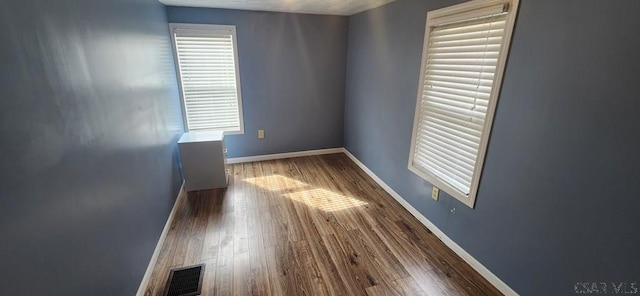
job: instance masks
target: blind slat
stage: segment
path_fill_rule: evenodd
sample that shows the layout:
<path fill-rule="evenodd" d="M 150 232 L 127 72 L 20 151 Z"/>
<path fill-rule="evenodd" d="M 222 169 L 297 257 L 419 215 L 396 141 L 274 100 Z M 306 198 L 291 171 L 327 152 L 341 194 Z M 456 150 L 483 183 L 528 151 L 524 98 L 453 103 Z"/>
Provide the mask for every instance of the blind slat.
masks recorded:
<path fill-rule="evenodd" d="M 449 89 L 452 91 L 456 90 L 460 92 L 478 92 L 490 94 L 491 90 L 491 86 L 485 86 L 480 84 L 480 81 L 476 80 L 473 80 L 472 83 L 464 83 L 446 80 L 442 80 L 438 79 L 439 80 L 431 80 L 431 86 L 436 87 L 439 89 Z M 456 92 L 452 92 L 455 94 Z"/>
<path fill-rule="evenodd" d="M 425 103 L 425 107 L 430 108 L 435 112 L 441 112 L 444 114 L 457 114 L 456 118 L 467 119 L 470 121 L 474 121 L 475 120 L 479 121 L 484 120 L 485 114 L 484 114 L 476 109 L 461 108 L 456 106 L 452 104 L 444 104 L 430 100 Z"/>
<path fill-rule="evenodd" d="M 497 65 L 497 58 L 459 58 L 455 59 L 451 58 L 436 58 L 432 57 L 430 60 L 428 65 L 472 65 L 476 66 L 480 65 L 495 66 Z"/>
<path fill-rule="evenodd" d="M 425 138 L 426 138 L 433 133 L 438 134 L 444 137 L 454 139 L 461 142 L 464 146 L 465 145 L 477 150 L 479 137 L 475 135 L 465 133 L 458 129 L 448 127 L 437 123 L 432 121 L 421 127 L 421 130 L 428 131 L 432 131 L 425 134 Z"/>
<path fill-rule="evenodd" d="M 416 160 L 419 164 L 423 166 L 433 168 L 430 170 L 436 172 L 441 171 L 452 171 L 452 169 L 444 164 L 440 161 L 434 158 L 427 155 L 417 155 Z M 449 183 L 454 186 L 459 186 L 463 187 L 468 182 L 462 177 L 461 177 L 456 173 L 444 176 L 443 179 Z"/>
<path fill-rule="evenodd" d="M 425 147 L 430 146 L 427 144 L 438 145 L 447 149 L 454 149 L 458 153 L 465 155 L 465 157 L 457 157 L 460 159 L 468 159 L 468 161 L 475 161 L 475 157 L 477 153 L 477 149 L 476 148 L 457 143 L 455 139 L 444 137 L 437 134 L 433 134 L 433 136 L 426 138 L 420 138 L 419 143 Z M 416 153 L 426 153 L 422 150 Z"/>
<path fill-rule="evenodd" d="M 434 85 L 426 87 L 424 91 L 427 96 L 439 97 L 444 98 L 450 100 L 468 103 L 476 105 L 478 103 L 486 105 L 486 104 L 489 99 L 490 93 L 486 92 L 485 93 L 486 89 L 482 89 L 478 87 L 476 90 L 467 90 L 463 88 L 459 88 L 438 86 L 435 82 Z"/>
<path fill-rule="evenodd" d="M 429 75 L 425 78 L 431 81 L 433 85 L 444 84 L 449 84 L 451 83 L 459 85 L 468 85 L 474 87 L 479 86 L 484 87 L 488 87 L 490 88 L 492 84 L 492 80 L 487 79 L 475 78 L 470 78 L 450 76 L 436 75 Z"/>
<path fill-rule="evenodd" d="M 447 76 L 457 78 L 462 78 L 483 79 L 490 80 L 492 86 L 493 81 L 494 73 L 488 73 L 484 72 L 480 73 L 476 72 L 454 71 L 446 70 L 441 70 L 427 69 L 427 76 L 433 75 L 438 76 Z"/>

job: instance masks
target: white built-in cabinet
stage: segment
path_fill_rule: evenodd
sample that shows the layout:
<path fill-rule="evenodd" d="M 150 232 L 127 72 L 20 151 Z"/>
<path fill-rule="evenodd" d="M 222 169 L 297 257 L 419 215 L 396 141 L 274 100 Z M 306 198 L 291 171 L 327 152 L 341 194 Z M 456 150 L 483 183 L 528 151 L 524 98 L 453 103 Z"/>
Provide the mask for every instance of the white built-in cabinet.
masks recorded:
<path fill-rule="evenodd" d="M 224 143 L 224 136 L 223 132 L 190 132 L 183 134 L 178 143 L 182 166 L 182 171 L 185 182 L 185 191 L 191 191 L 227 187 L 228 179 L 228 173 L 226 159 L 226 149 Z"/>

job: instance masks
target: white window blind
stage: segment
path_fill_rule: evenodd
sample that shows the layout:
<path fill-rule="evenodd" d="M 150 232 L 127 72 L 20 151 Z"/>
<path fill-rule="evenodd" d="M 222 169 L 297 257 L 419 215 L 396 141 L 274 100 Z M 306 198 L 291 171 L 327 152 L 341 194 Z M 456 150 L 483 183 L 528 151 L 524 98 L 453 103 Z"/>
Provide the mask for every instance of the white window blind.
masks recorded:
<path fill-rule="evenodd" d="M 186 125 L 188 131 L 207 130 L 213 130 L 243 133 L 241 101 L 235 35 L 235 28 L 231 26 L 172 24 L 174 42 L 176 58 L 179 70 Z"/>
<path fill-rule="evenodd" d="M 473 207 L 491 123 L 504 63 L 507 34 L 511 32 L 509 13 L 509 5 L 492 1 L 471 1 L 476 8 L 465 9 L 464 4 L 458 5 L 428 17 L 421 77 L 421 85 L 419 89 L 409 167 L 413 171 L 460 200 Z M 495 2 L 484 6 L 482 2 Z"/>

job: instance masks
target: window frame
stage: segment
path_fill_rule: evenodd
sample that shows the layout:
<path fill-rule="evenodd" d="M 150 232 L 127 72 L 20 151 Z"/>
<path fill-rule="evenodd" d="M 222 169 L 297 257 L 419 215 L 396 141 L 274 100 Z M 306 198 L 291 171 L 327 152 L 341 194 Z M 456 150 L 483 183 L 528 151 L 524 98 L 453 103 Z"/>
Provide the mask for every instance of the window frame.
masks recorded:
<path fill-rule="evenodd" d="M 231 35 L 234 56 L 234 60 L 236 89 L 238 109 L 239 129 L 231 131 L 224 131 L 224 135 L 235 135 L 244 134 L 244 124 L 240 72 L 237 43 L 237 34 L 235 25 L 203 24 L 181 23 L 169 23 L 170 33 L 177 78 L 180 92 L 184 128 L 185 132 L 190 132 L 188 124 L 188 120 L 186 106 L 186 100 L 182 83 L 182 74 L 177 49 L 176 36 L 175 31 L 176 29 L 207 34 L 227 34 Z M 217 129 L 208 129 L 204 130 L 195 130 L 192 132 L 209 131 L 222 131 Z"/>
<path fill-rule="evenodd" d="M 518 10 L 519 0 L 475 0 L 427 12 L 422 55 L 413 128 L 408 165 L 408 169 L 433 185 L 441 189 L 456 199 L 468 206 L 474 208 L 489 140 L 506 64 Z M 471 183 L 468 195 L 448 183 L 432 173 L 413 165 L 416 149 L 416 142 L 420 119 L 428 55 L 431 28 L 444 23 L 455 21 L 463 21 L 471 18 L 481 13 L 483 9 L 502 4 L 509 5 L 509 12 L 506 17 L 505 30 L 495 72 L 487 110 L 474 166 Z"/>

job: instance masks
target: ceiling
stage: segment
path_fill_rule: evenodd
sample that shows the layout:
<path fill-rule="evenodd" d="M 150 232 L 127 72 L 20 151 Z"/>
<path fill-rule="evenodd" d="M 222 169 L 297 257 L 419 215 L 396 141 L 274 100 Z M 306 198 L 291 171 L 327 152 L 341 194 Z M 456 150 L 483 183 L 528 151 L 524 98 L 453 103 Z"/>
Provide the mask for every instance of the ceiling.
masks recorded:
<path fill-rule="evenodd" d="M 249 10 L 270 11 L 298 13 L 336 15 L 351 15 L 386 4 L 396 0 L 158 0 L 163 4 L 171 6 L 181 6 L 200 7 L 219 8 Z"/>

